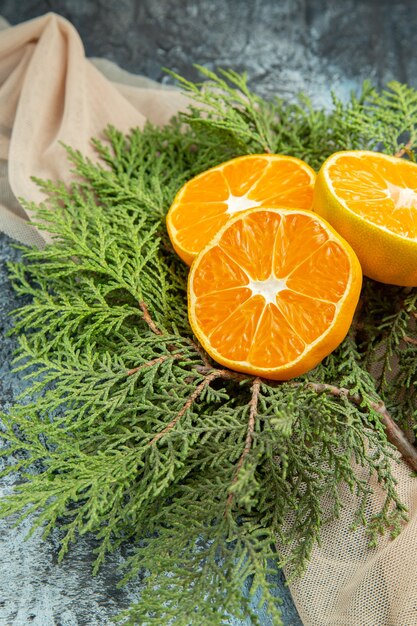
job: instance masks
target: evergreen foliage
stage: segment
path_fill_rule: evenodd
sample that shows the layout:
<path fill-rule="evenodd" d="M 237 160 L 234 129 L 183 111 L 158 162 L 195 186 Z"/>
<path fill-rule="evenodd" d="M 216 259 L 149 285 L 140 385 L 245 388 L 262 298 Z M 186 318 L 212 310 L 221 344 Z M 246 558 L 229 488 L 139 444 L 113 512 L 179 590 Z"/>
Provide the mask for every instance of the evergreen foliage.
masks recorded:
<path fill-rule="evenodd" d="M 101 161 L 94 163 L 67 147 L 68 154 L 81 180 L 68 187 L 56 181 L 38 181 L 49 198 L 38 210 L 38 225 L 54 235 L 54 243 L 42 250 L 24 249 L 24 262 L 10 265 L 11 278 L 23 304 L 15 313 L 15 330 L 19 345 L 16 365 L 33 383 L 10 414 L 1 415 L 9 465 L 2 474 L 20 472 L 24 480 L 0 505 L 0 515 L 38 513 L 34 527 L 61 528 L 61 558 L 80 534 L 93 533 L 98 539 L 96 571 L 108 553 L 129 540 L 136 550 L 126 564 L 125 581 L 142 572 L 146 584 L 140 601 L 121 617 L 122 623 L 143 625 L 210 626 L 225 624 L 230 616 L 257 618 L 242 591 L 245 584 L 266 605 L 275 625 L 281 624 L 279 604 L 268 576 L 276 565 L 286 565 L 289 576 L 300 576 L 325 522 L 323 496 L 336 517 L 340 511 L 339 485 L 346 484 L 358 497 L 357 523 L 366 525 L 372 544 L 384 530 L 397 535 L 407 514 L 396 493 L 390 463 L 396 452 L 387 439 L 381 411 L 382 405 L 413 434 L 417 408 L 415 395 L 417 290 L 385 286 L 366 279 L 359 309 L 350 333 L 341 346 L 313 371 L 294 381 L 279 384 L 218 368 L 197 344 L 187 322 L 186 291 L 187 269 L 172 251 L 163 219 L 178 188 L 190 177 L 222 161 L 242 153 L 277 152 L 298 156 L 316 168 L 335 150 L 379 147 L 391 153 L 411 153 L 415 140 L 417 92 L 395 82 L 380 94 L 366 84 L 362 95 L 344 104 L 335 97 L 332 111 L 316 110 L 304 95 L 297 103 L 265 102 L 248 90 L 245 77 L 231 72 L 212 73 L 202 69 L 206 81 L 199 86 L 177 78 L 197 103 L 163 129 L 148 125 L 125 136 L 110 127 L 102 141 L 93 141 Z M 370 487 L 355 471 L 355 464 L 375 476 L 387 493 L 384 507 L 370 518 L 365 512 Z M 398 361 L 398 375 L 391 376 L 393 363 Z"/>

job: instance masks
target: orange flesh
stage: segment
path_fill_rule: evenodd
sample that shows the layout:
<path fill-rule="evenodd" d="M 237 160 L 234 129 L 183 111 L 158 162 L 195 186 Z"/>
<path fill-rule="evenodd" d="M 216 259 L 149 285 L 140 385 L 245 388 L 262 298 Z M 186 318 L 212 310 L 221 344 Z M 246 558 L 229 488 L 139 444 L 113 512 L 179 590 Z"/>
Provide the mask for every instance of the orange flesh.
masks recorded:
<path fill-rule="evenodd" d="M 351 266 L 347 252 L 312 215 L 300 213 L 257 211 L 239 218 L 224 232 L 219 241 L 200 256 L 193 280 L 196 321 L 212 347 L 227 359 L 247 363 L 258 368 L 277 368 L 298 358 L 330 327 L 335 317 L 337 304 L 345 293 L 349 282 Z"/>
<path fill-rule="evenodd" d="M 417 238 L 417 169 L 415 164 L 399 159 L 395 162 L 367 154 L 366 157 L 341 156 L 329 166 L 329 176 L 335 193 L 345 204 L 347 208 L 369 221 L 401 236 L 413 239 Z"/>
<path fill-rule="evenodd" d="M 206 245 L 234 213 L 258 206 L 266 206 L 270 208 L 286 206 L 301 209 L 310 209 L 312 205 L 314 178 L 314 173 L 303 162 L 290 158 L 258 155 L 238 158 L 211 170 L 189 181 L 179 193 L 170 211 L 171 226 L 177 243 L 191 254 L 195 255 Z"/>

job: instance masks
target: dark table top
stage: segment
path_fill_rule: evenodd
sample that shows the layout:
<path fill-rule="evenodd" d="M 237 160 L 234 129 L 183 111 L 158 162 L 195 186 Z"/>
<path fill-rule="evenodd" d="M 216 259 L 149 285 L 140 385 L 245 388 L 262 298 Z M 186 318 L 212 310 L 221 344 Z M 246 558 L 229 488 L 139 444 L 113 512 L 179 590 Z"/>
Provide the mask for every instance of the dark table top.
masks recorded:
<path fill-rule="evenodd" d="M 417 56 L 412 53 L 417 44 L 417 3 L 413 0 L 270 0 L 86 0 L 0 0 L 0 14 L 13 24 L 53 11 L 69 19 L 81 34 L 88 56 L 102 56 L 114 61 L 125 69 L 164 82 L 171 82 L 162 68 L 167 67 L 191 79 L 197 79 L 194 62 L 212 69 L 223 67 L 247 72 L 253 89 L 263 96 L 293 98 L 301 90 L 307 93 L 316 105 L 329 106 L 332 88 L 342 99 L 347 99 L 351 90 L 358 90 L 363 79 L 369 79 L 379 87 L 393 79 L 417 86 Z M 7 520 L 0 523 L 0 626 L 106 626 L 114 614 L 126 607 L 137 598 L 139 586 L 135 582 L 123 589 L 116 589 L 116 567 L 123 559 L 121 552 L 111 556 L 97 578 L 91 577 L 92 543 L 87 539 L 80 540 L 62 565 L 57 564 L 57 543 L 54 537 L 44 543 L 38 533 L 26 544 L 23 539 L 29 528 L 27 523 L 15 530 Z M 26 382 L 11 371 L 13 340 L 4 336 L 11 323 L 7 315 L 19 303 L 8 282 L 5 261 L 19 257 L 7 236 L 0 235 L 0 409 L 9 409 Z M 284 598 L 283 617 L 287 626 L 300 626 L 300 621 L 281 577 L 277 577 L 277 591 Z M 0 496 L 12 489 L 12 479 L 0 480 Z"/>

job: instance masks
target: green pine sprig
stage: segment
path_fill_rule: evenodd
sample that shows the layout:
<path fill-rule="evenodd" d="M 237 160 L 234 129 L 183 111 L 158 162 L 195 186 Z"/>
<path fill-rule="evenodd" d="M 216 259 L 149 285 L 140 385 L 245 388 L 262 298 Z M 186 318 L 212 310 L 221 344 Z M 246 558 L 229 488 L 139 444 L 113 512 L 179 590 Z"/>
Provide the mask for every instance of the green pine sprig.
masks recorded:
<path fill-rule="evenodd" d="M 376 545 L 381 532 L 399 533 L 407 511 L 397 495 L 392 466 L 397 454 L 388 439 L 395 420 L 407 425 L 411 439 L 416 421 L 416 290 L 387 287 L 366 279 L 358 312 L 349 336 L 337 350 L 306 376 L 280 384 L 225 370 L 212 361 L 193 336 L 187 320 L 186 269 L 173 251 L 165 228 L 164 216 L 179 187 L 189 178 L 226 159 L 243 153 L 280 152 L 303 158 L 316 168 L 334 150 L 382 146 L 392 153 L 405 149 L 403 134 L 408 131 L 407 152 L 414 149 L 416 92 L 396 83 L 380 94 L 366 86 L 362 95 L 345 104 L 335 99 L 333 111 L 316 110 L 304 96 L 297 103 L 265 102 L 249 90 L 245 78 L 233 72 L 202 72 L 207 81 L 200 85 L 179 80 L 197 104 L 162 129 L 149 125 L 126 136 L 111 127 L 94 145 L 100 160 L 93 162 L 66 148 L 79 181 L 68 187 L 57 181 L 38 181 L 48 199 L 37 208 L 37 223 L 54 237 L 44 250 L 23 249 L 23 262 L 10 264 L 10 277 L 23 303 L 13 316 L 18 348 L 15 367 L 31 383 L 19 401 L 2 419 L 3 455 L 9 460 L 2 475 L 19 472 L 21 479 L 13 494 L 0 501 L 0 516 L 37 514 L 32 528 L 43 527 L 45 536 L 57 526 L 61 537 L 61 559 L 78 536 L 91 532 L 98 539 L 95 572 L 109 553 L 128 541 L 134 550 L 125 567 L 124 582 L 140 575 L 144 584 L 139 603 L 120 616 L 124 624 L 224 625 L 233 616 L 260 621 L 249 600 L 255 596 L 277 625 L 281 624 L 279 602 L 270 576 L 276 566 L 285 566 L 288 576 L 301 576 L 325 523 L 341 513 L 340 487 L 345 484 L 357 497 L 356 522 L 367 529 L 371 545 Z M 381 510 L 369 515 L 370 476 L 378 481 L 387 495 Z M 395 362 L 399 376 L 389 376 Z"/>

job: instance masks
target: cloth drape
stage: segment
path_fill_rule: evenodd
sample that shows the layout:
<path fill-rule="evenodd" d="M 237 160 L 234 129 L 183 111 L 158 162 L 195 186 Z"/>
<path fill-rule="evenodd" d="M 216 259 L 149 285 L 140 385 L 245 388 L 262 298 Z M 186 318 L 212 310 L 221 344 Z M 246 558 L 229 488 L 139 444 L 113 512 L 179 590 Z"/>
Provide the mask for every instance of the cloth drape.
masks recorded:
<path fill-rule="evenodd" d="M 134 127 L 142 127 L 147 119 L 156 124 L 165 124 L 179 109 L 185 109 L 188 99 L 176 89 L 166 89 L 149 79 L 134 76 L 103 59 L 86 59 L 80 37 L 69 21 L 52 13 L 1 31 L 0 36 L 0 230 L 23 243 L 40 246 L 47 237 L 27 224 L 28 213 L 18 204 L 18 198 L 39 202 L 44 195 L 30 178 L 70 180 L 71 175 L 66 154 L 61 141 L 95 159 L 90 139 L 100 135 L 108 123 L 125 132 Z"/>

